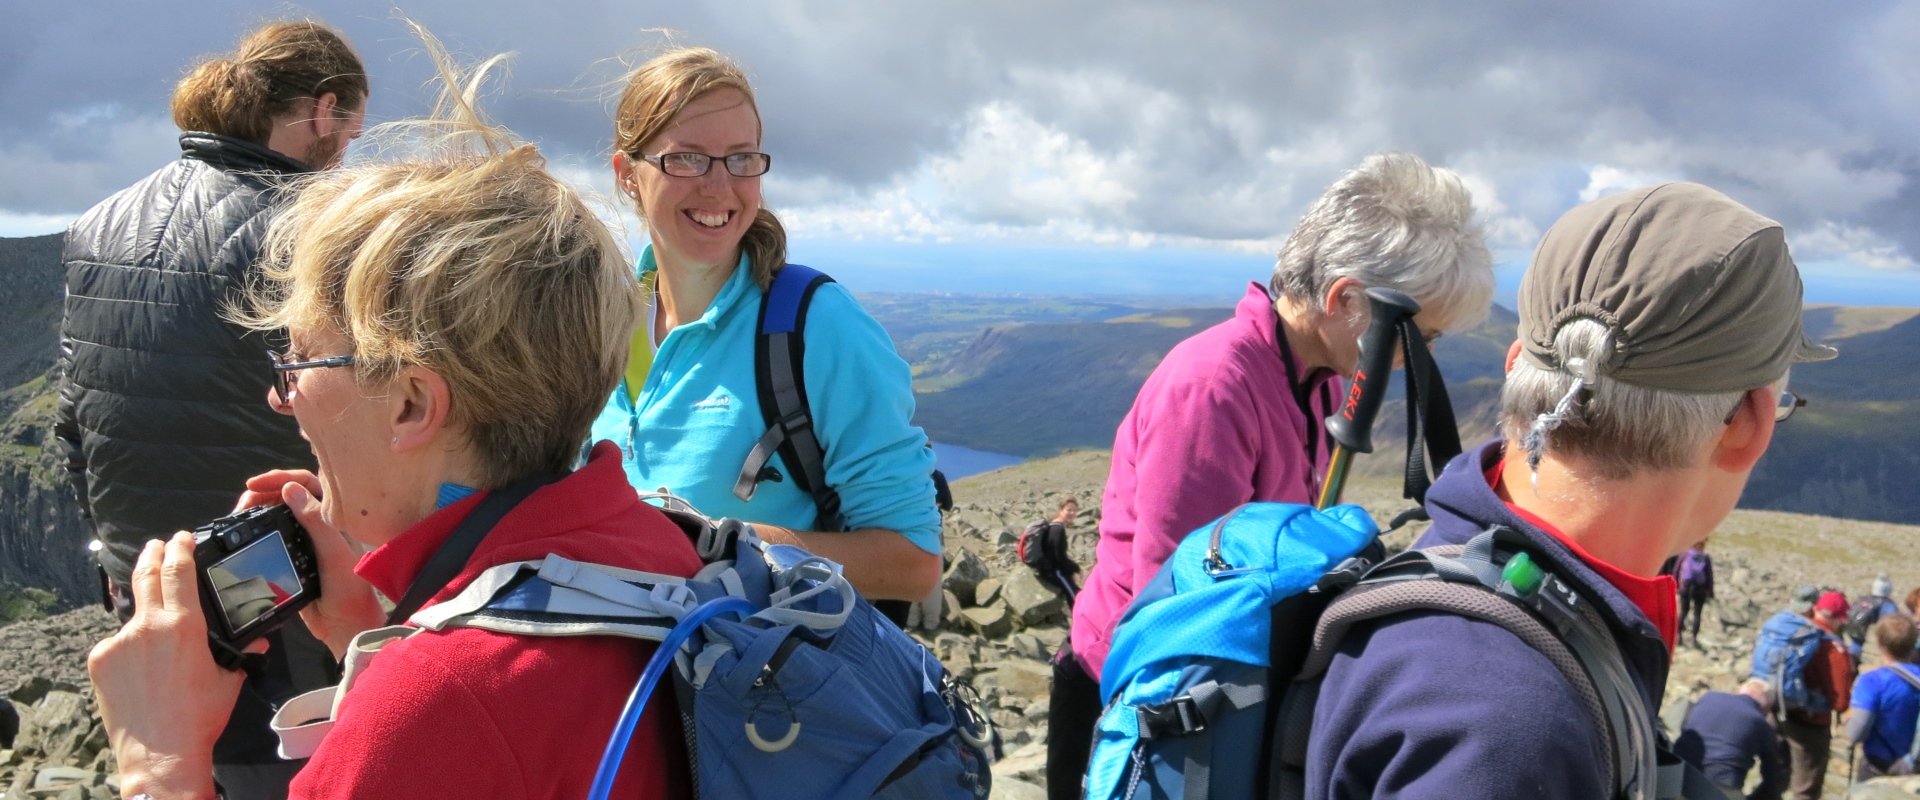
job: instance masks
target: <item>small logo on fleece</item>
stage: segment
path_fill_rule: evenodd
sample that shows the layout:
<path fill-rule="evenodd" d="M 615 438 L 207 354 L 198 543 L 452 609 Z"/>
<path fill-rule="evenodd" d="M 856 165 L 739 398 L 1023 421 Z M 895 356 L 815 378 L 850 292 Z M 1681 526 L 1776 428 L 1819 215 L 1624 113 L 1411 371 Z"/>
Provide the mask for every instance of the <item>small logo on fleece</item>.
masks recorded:
<path fill-rule="evenodd" d="M 724 411 L 730 408 L 731 397 L 727 395 L 720 395 L 694 403 L 692 408 L 696 411 Z"/>

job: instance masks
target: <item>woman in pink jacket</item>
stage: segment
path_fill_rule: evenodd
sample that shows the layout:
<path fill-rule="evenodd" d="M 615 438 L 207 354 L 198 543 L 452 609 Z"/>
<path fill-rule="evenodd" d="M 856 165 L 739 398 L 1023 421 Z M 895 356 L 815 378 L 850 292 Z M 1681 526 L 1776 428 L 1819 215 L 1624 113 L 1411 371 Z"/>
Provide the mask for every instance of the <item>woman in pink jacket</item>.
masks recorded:
<path fill-rule="evenodd" d="M 1097 560 L 1074 607 L 1070 645 L 1056 656 L 1050 715 L 1049 787 L 1052 798 L 1076 797 L 1101 703 L 1098 683 L 1114 625 L 1186 534 L 1246 502 L 1312 503 L 1330 447 L 1322 425 L 1342 395 L 1342 379 L 1356 368 L 1359 339 L 1370 321 L 1363 290 L 1378 286 L 1404 291 L 1423 304 L 1416 321 L 1430 341 L 1448 331 L 1477 325 L 1487 312 L 1494 286 L 1488 248 L 1474 218 L 1470 194 L 1455 173 L 1432 167 L 1410 153 L 1372 155 L 1318 198 L 1282 247 L 1269 286 L 1250 284 L 1233 317 L 1177 345 L 1148 378 L 1116 434 L 1111 470 L 1104 492 Z"/>

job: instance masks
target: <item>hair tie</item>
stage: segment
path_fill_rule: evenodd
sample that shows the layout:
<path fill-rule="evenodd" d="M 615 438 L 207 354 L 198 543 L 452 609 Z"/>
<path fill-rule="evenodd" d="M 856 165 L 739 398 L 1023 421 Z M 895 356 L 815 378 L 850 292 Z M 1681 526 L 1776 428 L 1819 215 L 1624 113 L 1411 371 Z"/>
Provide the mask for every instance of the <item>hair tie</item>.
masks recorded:
<path fill-rule="evenodd" d="M 1528 451 L 1527 459 L 1532 486 L 1537 495 L 1538 465 L 1544 454 L 1547 434 L 1567 423 L 1582 418 L 1587 402 L 1592 398 L 1592 387 L 1598 383 L 1599 355 L 1567 358 L 1560 369 L 1574 375 L 1573 382 L 1551 412 L 1538 415 L 1520 444 Z M 1606 353 L 1610 347 L 1611 333 L 1602 337 L 1596 348 L 1599 353 Z"/>

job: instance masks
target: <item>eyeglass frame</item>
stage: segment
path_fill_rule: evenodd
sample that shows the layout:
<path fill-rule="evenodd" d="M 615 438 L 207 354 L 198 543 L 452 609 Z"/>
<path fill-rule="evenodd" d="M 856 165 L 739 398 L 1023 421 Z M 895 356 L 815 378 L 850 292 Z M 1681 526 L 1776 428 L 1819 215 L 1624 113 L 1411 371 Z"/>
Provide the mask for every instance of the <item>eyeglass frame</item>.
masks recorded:
<path fill-rule="evenodd" d="M 267 354 L 272 362 L 275 380 L 273 387 L 277 400 L 281 406 L 290 406 L 296 393 L 295 386 L 297 382 L 290 373 L 300 370 L 319 368 L 334 368 L 352 366 L 355 362 L 354 356 L 350 354 L 335 356 L 304 362 L 286 362 L 281 354 L 269 349 Z"/>
<path fill-rule="evenodd" d="M 1782 423 L 1790 419 L 1799 408 L 1805 407 L 1808 403 L 1807 399 L 1790 391 L 1782 391 L 1776 399 L 1775 412 L 1775 420 L 1776 424 Z M 1722 424 L 1731 424 L 1744 402 L 1744 396 L 1741 401 L 1735 405 L 1724 420 Z"/>
<path fill-rule="evenodd" d="M 731 176 L 741 178 L 752 178 L 764 176 L 771 168 L 771 155 L 763 152 L 748 152 L 734 153 L 723 156 L 712 156 L 707 154 L 689 151 L 676 151 L 653 155 L 633 154 L 639 159 L 653 165 L 664 174 L 671 177 L 692 178 L 704 177 L 710 173 L 712 165 L 716 160 L 725 163 L 725 171 Z M 701 170 L 696 174 L 682 175 L 669 171 L 665 165 L 665 159 L 672 156 L 698 157 L 704 160 Z M 766 168 L 757 173 L 747 175 L 734 171 L 732 159 L 743 156 L 757 156 L 763 159 Z"/>

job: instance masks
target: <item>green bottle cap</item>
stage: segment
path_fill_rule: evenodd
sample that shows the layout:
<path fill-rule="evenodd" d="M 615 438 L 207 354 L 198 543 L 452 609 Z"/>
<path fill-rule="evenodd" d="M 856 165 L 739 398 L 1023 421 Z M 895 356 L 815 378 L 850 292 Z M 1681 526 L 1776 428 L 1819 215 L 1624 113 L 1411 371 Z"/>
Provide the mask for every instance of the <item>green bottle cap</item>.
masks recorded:
<path fill-rule="evenodd" d="M 1524 551 L 1516 554 L 1506 563 L 1501 577 L 1520 595 L 1524 597 L 1530 596 L 1539 590 L 1544 581 L 1544 573 Z"/>

